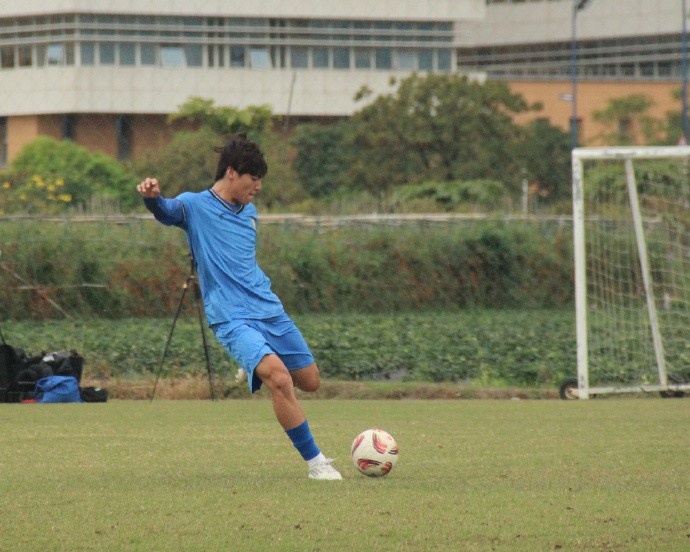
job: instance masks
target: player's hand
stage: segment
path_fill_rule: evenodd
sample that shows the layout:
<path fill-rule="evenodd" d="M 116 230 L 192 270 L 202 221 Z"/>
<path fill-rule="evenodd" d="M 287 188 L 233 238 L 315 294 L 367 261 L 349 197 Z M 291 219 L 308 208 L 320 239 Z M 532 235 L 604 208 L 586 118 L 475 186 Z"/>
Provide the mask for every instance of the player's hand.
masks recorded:
<path fill-rule="evenodd" d="M 137 190 L 140 195 L 145 198 L 157 198 L 161 193 L 159 184 L 156 178 L 147 178 L 137 185 Z"/>

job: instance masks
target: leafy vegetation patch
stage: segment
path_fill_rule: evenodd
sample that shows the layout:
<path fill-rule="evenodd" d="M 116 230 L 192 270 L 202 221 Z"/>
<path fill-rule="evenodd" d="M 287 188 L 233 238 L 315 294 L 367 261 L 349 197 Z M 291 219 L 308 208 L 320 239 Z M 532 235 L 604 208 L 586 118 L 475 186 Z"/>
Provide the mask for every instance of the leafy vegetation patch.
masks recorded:
<path fill-rule="evenodd" d="M 378 314 L 334 314 L 300 315 L 295 318 L 311 347 L 325 379 L 350 381 L 451 382 L 488 386 L 552 386 L 575 373 L 575 353 L 574 313 L 569 310 L 475 310 L 469 311 L 439 311 L 384 315 Z M 200 326 L 194 317 L 184 317 L 178 320 L 167 356 L 161 365 L 162 354 L 170 332 L 172 319 L 89 320 L 77 322 L 53 321 L 39 322 L 19 321 L 4 324 L 3 330 L 7 341 L 32 353 L 64 349 L 76 349 L 86 357 L 86 376 L 92 378 L 133 378 L 158 374 L 165 378 L 186 378 L 205 377 L 206 373 Z M 222 379 L 230 379 L 236 367 L 209 332 L 212 371 Z"/>
<path fill-rule="evenodd" d="M 289 225 L 260 225 L 258 260 L 290 313 L 341 312 L 399 312 L 464 308 L 565 308 L 572 304 L 572 237 L 570 227 L 555 222 L 506 222 L 499 220 L 471 221 L 448 224 L 348 225 L 332 228 Z M 190 272 L 190 261 L 183 232 L 175 228 L 167 228 L 151 220 L 132 220 L 120 226 L 111 222 L 57 222 L 0 220 L 0 302 L 3 306 L 0 318 L 19 319 L 64 318 L 62 310 L 77 318 L 159 317 L 175 311 L 183 283 Z"/>

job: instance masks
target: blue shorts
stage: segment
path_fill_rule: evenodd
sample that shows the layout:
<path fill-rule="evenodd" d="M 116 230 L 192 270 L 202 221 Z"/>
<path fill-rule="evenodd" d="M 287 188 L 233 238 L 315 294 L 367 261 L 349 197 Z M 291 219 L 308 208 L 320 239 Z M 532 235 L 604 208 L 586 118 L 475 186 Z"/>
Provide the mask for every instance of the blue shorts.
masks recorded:
<path fill-rule="evenodd" d="M 304 368 L 314 363 L 314 358 L 303 336 L 293 321 L 286 313 L 276 317 L 264 320 L 244 319 L 234 320 L 213 325 L 211 328 L 219 342 L 232 357 L 247 373 L 250 392 L 254 393 L 260 388 L 262 383 L 259 377 L 254 377 L 254 371 L 265 355 L 276 354 L 290 371 Z"/>

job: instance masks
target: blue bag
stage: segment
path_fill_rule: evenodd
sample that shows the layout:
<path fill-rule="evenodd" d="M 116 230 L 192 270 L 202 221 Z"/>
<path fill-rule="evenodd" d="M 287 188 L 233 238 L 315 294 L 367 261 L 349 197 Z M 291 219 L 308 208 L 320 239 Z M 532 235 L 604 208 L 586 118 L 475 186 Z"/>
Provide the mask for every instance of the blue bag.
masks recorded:
<path fill-rule="evenodd" d="M 49 376 L 36 381 L 35 397 L 38 403 L 60 403 L 83 402 L 80 395 L 79 384 L 76 378 L 72 376 Z"/>

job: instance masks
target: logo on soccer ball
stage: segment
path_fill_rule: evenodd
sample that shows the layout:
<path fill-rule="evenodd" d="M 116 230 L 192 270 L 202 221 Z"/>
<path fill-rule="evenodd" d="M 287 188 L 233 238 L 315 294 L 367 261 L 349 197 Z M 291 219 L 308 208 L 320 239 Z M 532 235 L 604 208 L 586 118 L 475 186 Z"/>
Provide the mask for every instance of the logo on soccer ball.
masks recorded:
<path fill-rule="evenodd" d="M 352 443 L 351 452 L 353 463 L 360 473 L 372 477 L 378 477 L 386 475 L 391 471 L 397 462 L 398 454 L 398 447 L 396 441 L 390 434 L 383 430 L 379 429 L 368 429 L 359 434 Z"/>

